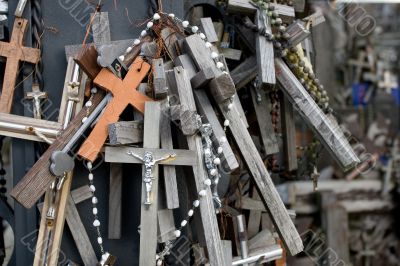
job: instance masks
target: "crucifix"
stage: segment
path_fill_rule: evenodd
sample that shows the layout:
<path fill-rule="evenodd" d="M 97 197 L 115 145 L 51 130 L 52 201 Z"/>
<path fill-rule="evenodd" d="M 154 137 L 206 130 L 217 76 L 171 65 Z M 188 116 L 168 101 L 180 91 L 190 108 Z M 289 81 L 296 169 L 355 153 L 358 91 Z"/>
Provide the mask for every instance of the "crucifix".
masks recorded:
<path fill-rule="evenodd" d="M 126 153 L 140 160 L 144 163 L 144 170 L 143 181 L 145 185 L 146 189 L 146 198 L 144 204 L 147 205 L 151 205 L 151 196 L 152 184 L 154 179 L 153 174 L 153 169 L 156 164 L 165 160 L 176 157 L 176 154 L 172 153 L 159 158 L 158 159 L 154 158 L 153 153 L 149 151 L 146 151 L 143 156 L 143 157 L 137 154 L 130 150 Z"/>
<path fill-rule="evenodd" d="M 137 163 L 144 164 L 142 173 L 144 184 L 142 187 L 141 223 L 139 265 L 154 265 L 157 245 L 157 235 L 158 189 L 159 181 L 158 164 L 169 165 L 186 165 L 194 167 L 197 163 L 196 152 L 189 150 L 179 150 L 159 149 L 160 145 L 161 106 L 159 102 L 146 102 L 145 107 L 144 133 L 143 142 L 143 148 L 123 147 L 112 147 L 106 146 L 105 151 L 105 161 L 112 163 Z"/>
<path fill-rule="evenodd" d="M 5 113 L 10 113 L 11 111 L 13 98 L 18 72 L 19 65 L 20 61 L 28 62 L 35 64 L 39 61 L 40 57 L 40 50 L 35 48 L 27 47 L 23 47 L 24 37 L 28 21 L 25 19 L 19 18 L 15 18 L 14 24 L 10 42 L 8 43 L 4 42 L 0 42 L 0 57 L 4 57 L 7 58 L 6 69 L 5 69 L 3 85 L 0 100 L 0 112 Z"/>
<path fill-rule="evenodd" d="M 139 55 L 132 64 L 131 67 L 123 80 L 120 79 L 107 69 L 103 68 L 93 81 L 95 85 L 112 93 L 114 97 L 112 99 L 107 105 L 99 120 L 89 136 L 83 144 L 78 152 L 80 156 L 90 161 L 94 161 L 97 157 L 108 136 L 108 125 L 117 122 L 121 113 L 123 112 L 128 105 L 132 105 L 134 108 L 143 113 L 144 111 L 144 106 L 146 101 L 152 101 L 152 99 L 140 93 L 136 90 L 140 83 L 146 76 L 151 66 L 141 57 Z"/>
<path fill-rule="evenodd" d="M 42 91 L 41 92 L 38 84 L 33 84 L 32 87 L 32 92 L 27 92 L 25 96 L 25 99 L 32 100 L 33 102 L 33 117 L 36 119 L 41 119 L 41 114 L 42 116 L 41 109 L 41 100 L 47 99 L 47 93 Z"/>

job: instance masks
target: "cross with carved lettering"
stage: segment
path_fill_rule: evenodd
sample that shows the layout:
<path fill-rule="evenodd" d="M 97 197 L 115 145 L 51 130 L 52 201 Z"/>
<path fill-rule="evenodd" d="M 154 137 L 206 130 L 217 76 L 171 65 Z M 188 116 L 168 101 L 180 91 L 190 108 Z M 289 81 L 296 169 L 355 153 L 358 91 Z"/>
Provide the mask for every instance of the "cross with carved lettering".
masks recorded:
<path fill-rule="evenodd" d="M 94 84 L 99 87 L 111 92 L 114 97 L 108 104 L 104 112 L 89 136 L 82 145 L 78 153 L 82 157 L 90 161 L 94 161 L 97 157 L 108 136 L 108 125 L 117 122 L 121 113 L 122 113 L 129 104 L 142 113 L 144 113 L 144 106 L 146 101 L 152 101 L 152 99 L 135 90 L 147 74 L 150 69 L 150 65 L 144 61 L 142 57 L 137 57 L 130 68 L 123 81 L 107 69 L 103 68 L 94 80 Z"/>
<path fill-rule="evenodd" d="M 39 61 L 40 57 L 40 50 L 38 49 L 23 46 L 24 38 L 28 21 L 25 19 L 20 18 L 16 18 L 14 24 L 11 39 L 9 43 L 4 42 L 0 42 L 0 56 L 6 58 L 7 60 L 1 96 L 0 99 L 0 112 L 5 113 L 10 113 L 11 111 L 14 92 L 18 71 L 20 61 L 28 62 L 35 64 Z"/>

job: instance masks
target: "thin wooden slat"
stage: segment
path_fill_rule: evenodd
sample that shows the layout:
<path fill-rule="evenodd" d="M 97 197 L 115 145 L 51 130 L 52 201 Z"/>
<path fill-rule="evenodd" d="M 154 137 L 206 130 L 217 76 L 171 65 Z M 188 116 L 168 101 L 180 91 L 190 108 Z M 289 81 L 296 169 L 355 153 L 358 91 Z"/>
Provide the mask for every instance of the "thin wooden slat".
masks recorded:
<path fill-rule="evenodd" d="M 256 78 L 257 74 L 257 61 L 255 56 L 251 56 L 247 58 L 242 62 L 234 69 L 230 72 L 233 81 L 234 81 L 236 89 L 238 90 L 242 88 Z"/>
<path fill-rule="evenodd" d="M 172 209 L 179 208 L 179 202 L 178 187 L 176 177 L 176 173 L 175 166 L 170 166 L 164 165 L 163 168 L 164 176 L 164 180 L 166 200 L 166 205 L 168 209 Z M 161 135 L 161 148 L 166 149 L 173 149 L 173 145 L 171 127 L 169 116 L 169 112 L 167 110 L 166 102 L 162 103 L 162 107 L 161 126 L 160 124 L 162 134 Z"/>
<path fill-rule="evenodd" d="M 75 204 L 78 204 L 92 197 L 93 194 L 90 189 L 88 185 L 84 185 L 84 186 L 78 188 L 71 191 L 71 196 Z"/>
<path fill-rule="evenodd" d="M 297 159 L 296 132 L 293 107 L 287 99 L 285 95 L 281 95 L 280 99 L 281 101 L 280 105 L 281 107 L 281 118 L 283 145 L 284 151 L 284 159 L 287 171 L 293 171 L 297 169 Z"/>
<path fill-rule="evenodd" d="M 217 222 L 215 214 L 213 201 L 210 189 L 206 189 L 206 194 L 200 201 L 200 212 L 204 234 L 206 242 L 210 265 L 227 265 L 224 259 L 224 255 L 223 254 L 224 250 L 222 246 Z M 201 137 L 197 135 L 187 136 L 187 138 L 189 149 L 196 152 L 197 164 L 193 166 L 194 177 L 197 191 L 204 189 L 204 180 L 207 175 L 204 168 L 204 161 L 202 147 Z M 185 70 L 181 67 L 176 67 L 174 70 L 175 78 L 181 104 L 188 106 L 190 111 L 196 112 L 195 103 L 190 82 Z"/>
<path fill-rule="evenodd" d="M 118 163 L 110 163 L 110 175 L 109 204 L 108 227 L 108 239 L 121 239 L 121 215 L 122 193 L 122 164 Z"/>
<path fill-rule="evenodd" d="M 303 246 L 302 241 L 282 201 L 256 148 L 247 129 L 244 127 L 242 122 L 237 120 L 238 114 L 235 109 L 228 110 L 224 104 L 219 104 L 220 110 L 223 114 L 225 118 L 229 120 L 230 124 L 229 128 L 235 139 L 238 147 L 241 147 L 241 152 L 257 186 L 264 203 L 271 215 L 271 217 L 281 238 L 288 250 L 293 255 L 303 251 Z"/>
<path fill-rule="evenodd" d="M 168 90 L 166 78 L 164 68 L 164 63 L 162 58 L 157 58 L 159 59 L 153 59 L 152 63 L 153 83 L 154 91 L 154 95 L 155 99 L 163 99 L 167 96 Z"/>
<path fill-rule="evenodd" d="M 251 210 L 249 214 L 249 217 L 247 226 L 247 230 L 248 238 L 252 238 L 254 236 L 258 233 L 260 228 L 262 211 L 256 210 Z M 260 200 L 260 198 L 256 189 L 254 187 L 253 189 L 253 194 L 252 198 L 256 200 Z"/>
<path fill-rule="evenodd" d="M 158 221 L 158 242 L 160 243 L 164 243 L 167 241 L 171 241 L 175 239 L 176 239 L 174 232 L 175 230 L 175 224 L 173 215 L 173 211 L 169 209 L 163 209 L 158 211 L 158 217 L 157 215 Z"/>
<path fill-rule="evenodd" d="M 139 120 L 133 121 L 120 121 L 109 125 L 108 127 L 109 141 L 111 145 L 131 144 L 135 144 L 143 141 L 143 121 Z"/>
<path fill-rule="evenodd" d="M 296 108 L 300 114 L 324 145 L 324 146 L 339 163 L 344 169 L 348 169 L 357 165 L 360 161 L 347 140 L 337 123 L 331 118 L 324 114 L 322 110 L 318 106 L 299 81 L 290 70 L 286 64 L 280 59 L 276 59 L 275 62 L 277 70 L 277 76 L 278 80 L 282 86 L 282 90 L 291 102 Z"/>
<path fill-rule="evenodd" d="M 152 173 L 153 179 L 152 184 L 151 199 L 152 205 L 145 205 L 144 203 L 146 199 L 146 187 L 144 183 L 142 183 L 141 210 L 141 223 L 139 263 L 140 266 L 154 265 L 156 260 L 157 234 L 157 230 L 158 192 L 158 178 L 159 180 L 158 171 L 158 165 L 157 164 L 153 166 Z M 147 102 L 145 106 L 144 137 L 143 148 L 159 148 L 160 144 L 160 122 L 161 110 L 160 103 L 156 102 Z M 143 171 L 142 175 L 144 175 L 145 170 L 145 166 L 143 166 Z"/>
<path fill-rule="evenodd" d="M 211 18 L 207 17 L 208 18 L 201 18 L 200 21 L 200 29 L 206 36 L 208 41 L 212 43 L 219 41 L 217 34 L 216 34 L 214 26 Z"/>

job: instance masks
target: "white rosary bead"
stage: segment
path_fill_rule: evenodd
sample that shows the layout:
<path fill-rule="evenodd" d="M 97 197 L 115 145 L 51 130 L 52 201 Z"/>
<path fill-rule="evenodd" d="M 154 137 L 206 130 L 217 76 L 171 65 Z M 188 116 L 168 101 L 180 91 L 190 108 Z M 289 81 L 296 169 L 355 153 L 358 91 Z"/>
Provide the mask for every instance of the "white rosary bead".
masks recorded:
<path fill-rule="evenodd" d="M 228 119 L 227 118 L 224 122 L 224 126 L 227 127 L 231 124 L 230 123 Z"/>
<path fill-rule="evenodd" d="M 103 260 L 106 260 L 108 258 L 108 254 L 103 254 L 102 257 Z"/>
<path fill-rule="evenodd" d="M 125 58 L 124 55 L 122 55 L 118 57 L 120 61 L 124 61 Z"/>
<path fill-rule="evenodd" d="M 211 184 L 211 180 L 209 178 L 205 180 L 204 183 L 206 186 L 210 186 Z"/>
<path fill-rule="evenodd" d="M 194 208 L 195 207 L 198 207 L 200 203 L 200 201 L 199 200 L 195 200 L 193 203 Z"/>
<path fill-rule="evenodd" d="M 175 14 L 171 13 L 169 15 L 170 18 L 175 18 Z"/>
<path fill-rule="evenodd" d="M 98 219 L 94 220 L 93 225 L 93 226 L 97 227 L 100 226 L 100 222 Z"/>
<path fill-rule="evenodd" d="M 181 227 L 185 227 L 187 224 L 187 220 L 182 220 L 181 225 Z"/>
<path fill-rule="evenodd" d="M 156 255 L 156 259 L 157 261 L 160 257 L 157 253 Z"/>
<path fill-rule="evenodd" d="M 222 69 L 224 66 L 225 65 L 221 62 L 217 62 L 216 64 L 217 68 Z"/>
<path fill-rule="evenodd" d="M 175 230 L 174 233 L 175 237 L 179 238 L 181 234 L 181 231 L 179 230 Z"/>
<path fill-rule="evenodd" d="M 220 154 L 222 154 L 223 150 L 223 148 L 222 147 L 218 147 L 217 149 L 217 153 Z"/>
<path fill-rule="evenodd" d="M 143 37 L 147 35 L 147 31 L 145 30 L 144 29 L 141 33 L 142 38 Z"/>
<path fill-rule="evenodd" d="M 201 190 L 199 193 L 200 198 L 201 197 L 204 197 L 206 194 L 206 190 Z"/>
<path fill-rule="evenodd" d="M 159 20 L 160 19 L 160 15 L 157 13 L 156 12 L 153 16 L 154 21 L 155 20 Z"/>
<path fill-rule="evenodd" d="M 92 181 L 94 176 L 93 177 L 93 173 L 89 173 L 88 178 L 91 182 Z"/>
<path fill-rule="evenodd" d="M 92 210 L 93 215 L 97 215 L 98 211 L 98 210 L 95 206 Z"/>
<path fill-rule="evenodd" d="M 216 59 L 218 57 L 218 53 L 216 52 L 212 52 L 211 54 L 211 58 L 214 59 Z"/>
<path fill-rule="evenodd" d="M 90 187 L 89 187 L 91 192 L 95 192 L 96 189 L 94 185 L 90 185 Z"/>
<path fill-rule="evenodd" d="M 193 26 L 191 30 L 192 30 L 193 33 L 196 33 L 198 31 L 198 27 L 197 26 Z"/>
<path fill-rule="evenodd" d="M 94 86 L 91 90 L 91 94 L 96 94 L 97 92 L 97 88 L 95 87 Z"/>
<path fill-rule="evenodd" d="M 206 42 L 205 45 L 208 49 L 209 48 L 213 45 L 209 42 Z"/>
<path fill-rule="evenodd" d="M 216 165 L 220 165 L 221 161 L 220 158 L 215 158 L 213 161 L 214 164 Z"/>
<path fill-rule="evenodd" d="M 92 162 L 88 161 L 90 162 L 87 162 L 87 167 L 90 171 L 92 168 Z"/>
<path fill-rule="evenodd" d="M 86 102 L 85 105 L 87 107 L 91 107 L 92 106 L 92 102 L 90 100 Z"/>
<path fill-rule="evenodd" d="M 97 240 L 98 244 L 100 244 L 100 246 L 103 242 L 101 237 L 98 237 Z"/>
<path fill-rule="evenodd" d="M 147 28 L 149 29 L 153 27 L 153 25 L 154 25 L 152 21 L 149 21 L 147 24 Z"/>
<path fill-rule="evenodd" d="M 222 136 L 220 139 L 220 143 L 222 144 L 227 142 L 227 140 L 225 136 Z"/>
<path fill-rule="evenodd" d="M 233 108 L 233 103 L 229 103 L 227 107 L 229 111 L 230 110 Z"/>
<path fill-rule="evenodd" d="M 157 259 L 157 266 L 161 266 L 163 262 L 162 261 L 160 258 L 158 261 Z"/>
<path fill-rule="evenodd" d="M 183 21 L 182 24 L 183 27 L 185 28 L 189 26 L 189 22 L 187 21 Z"/>
<path fill-rule="evenodd" d="M 87 117 L 83 117 L 81 121 L 83 124 L 87 119 Z"/>
<path fill-rule="evenodd" d="M 132 47 L 130 46 L 126 49 L 126 53 L 130 53 L 132 51 Z"/>
<path fill-rule="evenodd" d="M 212 176 L 216 176 L 218 174 L 218 170 L 216 169 L 211 169 L 210 172 L 211 177 Z"/>
<path fill-rule="evenodd" d="M 140 39 L 135 39 L 134 41 L 134 45 L 139 45 L 140 43 Z"/>
<path fill-rule="evenodd" d="M 188 212 L 188 216 L 191 217 L 193 216 L 194 212 L 193 208 L 192 210 L 191 208 Z"/>
<path fill-rule="evenodd" d="M 200 33 L 199 35 L 202 40 L 204 40 L 206 37 L 204 33 Z"/>
<path fill-rule="evenodd" d="M 97 197 L 93 196 L 92 198 L 92 202 L 93 204 L 97 204 L 98 202 L 98 201 Z"/>

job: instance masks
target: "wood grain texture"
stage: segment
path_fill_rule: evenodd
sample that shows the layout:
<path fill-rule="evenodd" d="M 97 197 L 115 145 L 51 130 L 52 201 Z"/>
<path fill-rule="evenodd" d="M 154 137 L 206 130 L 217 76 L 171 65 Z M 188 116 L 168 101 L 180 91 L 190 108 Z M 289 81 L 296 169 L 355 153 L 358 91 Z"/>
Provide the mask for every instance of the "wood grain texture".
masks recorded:
<path fill-rule="evenodd" d="M 199 27 L 202 32 L 206 35 L 208 41 L 212 43 L 219 41 L 217 34 L 215 31 L 215 29 L 211 18 L 209 17 L 205 18 L 200 18 L 200 25 Z"/>
<path fill-rule="evenodd" d="M 23 178 L 13 189 L 10 194 L 14 199 L 27 208 L 31 208 L 36 201 L 43 195 L 54 178 L 49 169 L 51 156 L 54 151 L 61 150 L 65 147 L 68 142 L 79 129 L 82 123 L 82 118 L 87 115 L 86 109 L 80 111 L 70 123 L 69 125 L 60 135 L 33 166 L 26 174 Z M 104 97 L 104 93 L 99 92 L 93 97 L 92 101 L 93 105 L 89 112 L 90 113 L 94 110 Z"/>
<path fill-rule="evenodd" d="M 211 68 L 207 68 L 202 70 L 201 71 L 196 73 L 196 75 L 191 78 L 191 84 L 193 89 L 197 89 L 207 85 L 212 80 L 215 78 L 215 75 Z"/>
<path fill-rule="evenodd" d="M 147 74 L 150 69 L 150 65 L 144 61 L 141 57 L 138 57 L 132 65 L 124 79 L 125 80 L 121 80 L 107 69 L 103 68 L 94 80 L 94 84 L 112 93 L 114 97 L 107 105 L 104 111 L 93 130 L 78 151 L 78 155 L 90 161 L 94 161 L 97 157 L 108 136 L 108 125 L 117 122 L 121 113 L 123 112 L 128 105 L 132 105 L 137 110 L 144 113 L 144 105 L 146 101 L 152 101 L 152 99 L 136 91 L 136 89 Z"/>
<path fill-rule="evenodd" d="M 144 183 L 142 183 L 141 210 L 141 224 L 140 242 L 139 265 L 142 266 L 155 265 L 156 261 L 157 235 L 157 222 L 158 200 L 158 188 L 159 186 L 158 181 L 159 177 L 157 163 L 153 168 L 152 175 L 153 173 L 153 178 L 151 196 L 152 205 L 145 205 L 144 203 L 146 199 L 146 187 Z M 143 148 L 149 148 L 156 149 L 160 147 L 160 129 L 161 107 L 159 102 L 147 102 L 145 105 L 144 136 Z M 144 174 L 145 169 L 143 165 L 143 171 L 142 176 Z"/>
<path fill-rule="evenodd" d="M 169 209 L 161 209 L 163 210 L 158 210 L 158 217 L 157 215 L 158 221 L 158 242 L 160 243 L 164 243 L 167 241 L 171 241 L 176 239 L 174 232 L 176 230 L 175 225 L 173 214 L 173 211 Z"/>
<path fill-rule="evenodd" d="M 69 197 L 69 193 L 72 181 L 73 172 L 69 172 L 66 176 L 66 179 L 60 192 L 60 196 L 54 207 L 56 210 L 55 219 L 53 222 L 53 226 L 49 227 L 47 225 L 48 220 L 46 216 L 48 210 L 50 206 L 50 199 L 51 191 L 48 193 L 46 193 L 43 208 L 46 212 L 42 212 L 40 224 L 35 253 L 35 256 L 33 266 L 39 266 L 44 264 L 42 263 L 47 263 L 49 265 L 56 265 L 58 261 L 64 227 L 66 210 L 67 202 Z M 52 232 L 49 240 L 48 235 L 49 229 L 50 227 Z M 50 245 L 47 248 L 47 243 Z M 45 252 L 46 247 L 48 252 Z"/>
<path fill-rule="evenodd" d="M 163 40 L 164 47 L 165 47 L 171 60 L 172 60 L 175 62 L 176 57 L 178 57 L 180 53 L 179 52 L 177 49 L 177 47 L 176 43 L 178 40 L 178 34 L 175 33 L 175 30 L 174 30 L 169 27 L 165 27 L 161 32 L 161 37 Z"/>
<path fill-rule="evenodd" d="M 281 95 L 280 99 L 281 101 L 280 105 L 281 115 L 282 134 L 283 144 L 284 160 L 286 167 L 287 171 L 292 171 L 297 169 L 297 161 L 296 136 L 296 132 L 293 107 L 286 97 L 285 95 Z"/>
<path fill-rule="evenodd" d="M 91 21 L 93 37 L 93 41 L 96 47 L 100 46 L 101 45 L 106 44 L 111 42 L 111 35 L 109 21 L 108 12 L 97 12 L 93 14 L 91 14 Z"/>
<path fill-rule="evenodd" d="M 256 7 L 251 4 L 249 0 L 229 0 L 228 3 L 227 7 L 227 11 L 230 13 L 236 13 L 244 15 L 253 15 L 256 11 Z"/>
<path fill-rule="evenodd" d="M 200 212 L 204 235 L 206 242 L 210 265 L 227 265 L 224 256 L 224 249 L 222 245 L 217 221 L 214 209 L 213 201 L 210 189 L 207 189 L 207 195 L 200 200 Z M 204 189 L 204 180 L 207 175 L 204 166 L 204 161 L 202 149 L 201 137 L 197 135 L 187 136 L 187 140 L 189 149 L 196 152 L 197 164 L 193 166 L 194 177 L 197 191 Z M 175 67 L 174 72 L 181 104 L 188 106 L 190 110 L 195 112 L 196 108 L 192 90 L 189 77 L 187 75 L 185 70 L 181 67 Z"/>
<path fill-rule="evenodd" d="M 219 50 L 223 55 L 224 53 L 225 58 L 228 59 L 238 61 L 240 60 L 242 55 L 242 51 L 237 49 L 229 48 L 220 48 Z"/>
<path fill-rule="evenodd" d="M 204 90 L 195 90 L 194 94 L 199 113 L 203 118 L 206 122 L 210 123 L 216 138 L 215 142 L 224 137 L 226 138 L 226 135 L 220 122 Z M 222 163 L 223 167 L 229 171 L 233 171 L 239 167 L 239 164 L 233 151 L 229 143 L 230 142 L 225 142 L 221 144 L 217 143 L 213 143 L 221 146 L 223 150 L 222 157 L 223 155 Z"/>
<path fill-rule="evenodd" d="M 44 140 L 36 135 L 35 131 L 41 132 L 44 136 L 53 141 L 62 130 L 62 126 L 60 123 L 27 117 L 24 117 L 11 114 L 4 113 L 0 113 L 0 135 L 23 139 L 43 142 Z"/>
<path fill-rule="evenodd" d="M 94 250 L 91 244 L 91 242 L 83 224 L 78 211 L 71 196 L 69 194 L 68 197 L 66 211 L 66 220 L 70 229 L 73 238 L 81 258 L 85 266 L 96 265 L 98 261 Z"/>
<path fill-rule="evenodd" d="M 234 69 L 230 72 L 231 76 L 236 88 L 236 90 L 239 90 L 248 84 L 256 78 L 257 74 L 257 61 L 256 56 L 250 56 L 243 61 Z"/>
<path fill-rule="evenodd" d="M 248 238 L 252 238 L 254 236 L 258 233 L 260 228 L 262 211 L 258 210 L 250 210 L 248 222 L 247 226 L 247 230 Z M 256 189 L 254 187 L 253 189 L 253 193 L 252 198 L 255 200 L 260 200 L 260 198 Z"/>
<path fill-rule="evenodd" d="M 164 63 L 162 58 L 157 58 L 159 59 L 153 59 L 152 64 L 153 81 L 154 95 L 155 99 L 163 99 L 167 96 L 168 92 L 166 77 L 164 69 Z"/>
<path fill-rule="evenodd" d="M 273 43 L 269 41 L 263 36 L 256 34 L 256 54 L 258 70 L 258 75 L 260 84 L 263 88 L 276 84 L 275 73 L 274 56 L 274 52 Z M 264 28 L 268 34 L 272 34 L 270 22 L 269 17 L 265 15 L 265 13 L 257 10 L 255 17 L 255 23 L 259 28 Z"/>
<path fill-rule="evenodd" d="M 92 80 L 98 75 L 102 68 L 101 67 L 97 62 L 98 53 L 94 45 L 88 45 L 83 48 L 82 49 L 80 53 L 74 58 L 74 60 L 90 79 Z"/>
<path fill-rule="evenodd" d="M 38 49 L 28 47 L 24 47 L 24 36 L 26 31 L 28 20 L 20 18 L 15 18 L 14 23 L 13 30 L 11 34 L 11 38 L 9 43 L 4 42 L 0 42 L 0 57 L 4 57 L 7 59 L 6 64 L 2 89 L 0 100 L 0 113 L 11 113 L 14 91 L 20 63 L 20 61 L 36 64 L 39 60 L 40 56 L 40 50 Z"/>
<path fill-rule="evenodd" d="M 172 209 L 179 208 L 179 202 L 178 187 L 176 177 L 176 171 L 175 166 L 171 166 L 163 165 L 164 179 L 164 183 L 166 199 L 166 205 L 168 209 Z M 173 145 L 171 128 L 171 124 L 170 115 L 168 111 L 169 109 L 166 102 L 162 102 L 161 105 L 162 110 L 161 121 L 160 128 L 161 126 L 161 148 L 166 149 L 173 149 Z"/>
<path fill-rule="evenodd" d="M 142 161 L 132 156 L 127 154 L 129 150 L 141 156 L 147 151 L 153 152 L 153 156 L 158 158 L 172 153 L 176 153 L 176 157 L 165 160 L 158 163 L 164 165 L 174 165 L 189 166 L 197 164 L 196 156 L 195 152 L 190 150 L 176 149 L 165 149 L 126 147 L 113 147 L 105 146 L 105 161 L 115 163 L 119 162 L 122 163 L 143 163 Z"/>
<path fill-rule="evenodd" d="M 296 108 L 302 117 L 318 137 L 329 152 L 345 170 L 351 168 L 360 163 L 360 161 L 347 140 L 336 121 L 324 114 L 323 112 L 304 88 L 285 63 L 280 59 L 276 59 L 275 62 L 277 70 L 277 78 L 282 87 L 283 91 L 290 101 Z"/>
<path fill-rule="evenodd" d="M 209 86 L 210 91 L 214 99 L 219 103 L 223 102 L 229 99 L 233 96 L 235 95 L 236 91 L 233 81 L 229 73 L 223 73 L 210 81 Z"/>
<path fill-rule="evenodd" d="M 229 120 L 230 124 L 229 128 L 233 135 L 247 165 L 258 188 L 260 195 L 263 199 L 264 203 L 271 215 L 271 217 L 281 238 L 289 252 L 293 255 L 303 251 L 303 246 L 302 241 L 281 199 L 257 150 L 246 127 L 244 127 L 242 122 L 237 119 L 239 115 L 235 109 L 231 109 L 228 113 L 227 108 L 224 104 L 219 104 L 220 110 L 223 114 L 225 118 Z"/>
<path fill-rule="evenodd" d="M 108 227 L 108 239 L 121 239 L 121 216 L 122 194 L 122 164 L 118 163 L 110 163 L 110 175 L 109 204 Z"/>
<path fill-rule="evenodd" d="M 255 89 L 250 89 L 252 101 L 257 118 L 258 123 L 260 131 L 260 136 L 264 149 L 266 155 L 278 154 L 279 148 L 278 141 L 275 134 L 270 113 L 271 111 L 271 106 L 270 101 L 267 97 L 264 90 L 260 89 Z"/>
<path fill-rule="evenodd" d="M 70 193 L 74 203 L 77 204 L 78 204 L 86 200 L 87 200 L 93 196 L 93 194 L 90 189 L 88 185 L 84 185 L 84 186 L 78 188 L 71 191 Z"/>
<path fill-rule="evenodd" d="M 134 121 L 121 121 L 111 124 L 110 123 L 108 127 L 109 139 L 109 143 L 112 145 L 130 144 L 134 144 L 139 143 L 143 141 L 143 121 L 136 120 Z"/>

